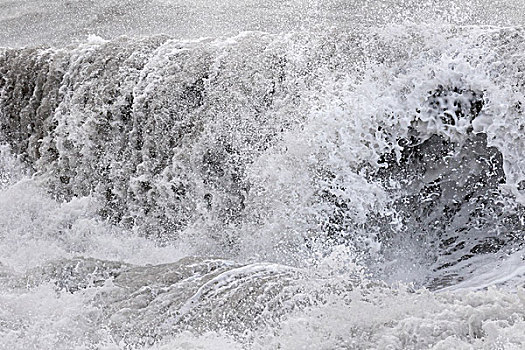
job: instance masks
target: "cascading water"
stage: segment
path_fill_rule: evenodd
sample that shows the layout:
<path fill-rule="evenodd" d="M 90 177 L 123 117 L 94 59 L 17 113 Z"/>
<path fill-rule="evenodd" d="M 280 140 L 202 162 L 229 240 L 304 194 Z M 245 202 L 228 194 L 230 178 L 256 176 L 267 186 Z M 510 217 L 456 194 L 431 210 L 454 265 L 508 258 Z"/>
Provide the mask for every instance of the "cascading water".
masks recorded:
<path fill-rule="evenodd" d="M 387 25 L 378 20 L 375 25 L 302 28 L 293 21 L 276 33 L 249 31 L 234 35 L 185 40 L 176 39 L 174 32 L 158 36 L 154 25 L 145 35 L 104 39 L 95 35 L 72 44 L 59 31 L 51 47 L 27 46 L 0 49 L 0 346 L 6 349 L 236 349 L 414 349 L 431 348 L 522 349 L 525 345 L 525 240 L 525 122 L 524 111 L 525 29 L 452 23 Z M 153 11 L 140 1 L 96 6 L 98 14 L 122 19 L 114 35 L 120 35 L 135 11 Z M 322 13 L 319 22 L 328 21 L 327 9 L 339 7 L 336 1 L 302 5 L 307 17 Z M 90 12 L 81 2 L 68 2 L 64 15 Z M 88 16 L 68 33 L 74 38 L 87 31 Z M 411 4 L 421 18 L 442 10 Z M 21 46 L 42 40 L 35 33 L 20 37 Z M 36 9 L 27 4 L 22 19 Z M 10 23 L 12 15 L 0 15 L 0 21 Z M 15 5 L 0 2 L 0 8 L 15 9 Z M 278 13 L 288 19 L 292 7 Z M 112 26 L 100 25 L 102 35 Z M 11 37 L 4 46 L 17 46 Z M 3 30 L 17 32 L 17 24 Z M 382 9 L 378 1 L 369 8 Z"/>

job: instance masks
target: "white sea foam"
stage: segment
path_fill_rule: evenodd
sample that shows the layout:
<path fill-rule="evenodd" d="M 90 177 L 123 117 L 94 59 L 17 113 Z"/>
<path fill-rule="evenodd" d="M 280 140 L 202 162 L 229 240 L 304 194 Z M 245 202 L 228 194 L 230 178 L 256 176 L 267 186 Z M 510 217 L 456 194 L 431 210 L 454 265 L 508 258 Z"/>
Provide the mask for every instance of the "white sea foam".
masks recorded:
<path fill-rule="evenodd" d="M 523 184 L 525 163 L 523 68 L 524 33 L 522 28 L 413 24 L 371 28 L 289 32 L 283 35 L 249 31 L 230 38 L 179 40 L 164 36 L 107 40 L 98 36 L 64 49 L 1 50 L 0 55 L 0 123 L 4 145 L 0 150 L 0 330 L 2 348 L 83 349 L 259 348 L 264 349 L 450 349 L 521 349 L 525 341 Z"/>

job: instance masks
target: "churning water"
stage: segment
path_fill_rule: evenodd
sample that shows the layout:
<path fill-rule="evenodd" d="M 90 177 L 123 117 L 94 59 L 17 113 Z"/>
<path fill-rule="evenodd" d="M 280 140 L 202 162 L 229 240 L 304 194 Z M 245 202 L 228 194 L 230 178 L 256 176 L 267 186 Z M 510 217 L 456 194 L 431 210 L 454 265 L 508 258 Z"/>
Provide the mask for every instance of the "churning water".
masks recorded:
<path fill-rule="evenodd" d="M 5 1 L 0 1 L 0 145 L 0 349 L 525 349 L 525 30 L 520 2 L 433 3 L 372 1 L 286 1 L 279 3 L 178 2 L 174 1 Z"/>

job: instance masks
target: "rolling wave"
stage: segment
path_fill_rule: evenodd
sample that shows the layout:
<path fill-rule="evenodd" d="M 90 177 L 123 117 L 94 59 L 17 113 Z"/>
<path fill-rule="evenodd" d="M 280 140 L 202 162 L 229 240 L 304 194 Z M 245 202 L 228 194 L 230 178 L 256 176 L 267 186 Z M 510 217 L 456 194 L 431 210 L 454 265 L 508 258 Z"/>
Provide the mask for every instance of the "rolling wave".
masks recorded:
<path fill-rule="evenodd" d="M 393 25 L 386 28 L 289 32 L 285 34 L 246 32 L 236 36 L 182 41 L 166 35 L 106 40 L 94 36 L 85 42 L 63 48 L 0 49 L 1 220 L 2 261 L 0 281 L 6 288 L 0 322 L 9 344 L 32 341 L 28 334 L 17 336 L 18 329 L 64 334 L 63 344 L 158 348 L 210 341 L 227 347 L 296 348 L 316 344 L 330 348 L 444 348 L 504 343 L 519 349 L 524 328 L 522 295 L 484 287 L 513 288 L 523 284 L 523 235 L 525 231 L 525 150 L 523 102 L 525 35 L 521 27 Z M 43 296 L 57 305 L 57 312 L 41 306 L 31 318 L 15 304 Z M 59 324 L 62 317 L 79 325 L 66 333 Z M 68 315 L 66 305 L 83 305 L 88 309 Z M 41 347 L 57 346 L 61 339 L 49 339 Z M 311 332 L 311 344 L 303 344 L 303 332 Z M 411 309 L 412 302 L 426 310 Z M 87 335 L 73 340 L 78 331 Z"/>

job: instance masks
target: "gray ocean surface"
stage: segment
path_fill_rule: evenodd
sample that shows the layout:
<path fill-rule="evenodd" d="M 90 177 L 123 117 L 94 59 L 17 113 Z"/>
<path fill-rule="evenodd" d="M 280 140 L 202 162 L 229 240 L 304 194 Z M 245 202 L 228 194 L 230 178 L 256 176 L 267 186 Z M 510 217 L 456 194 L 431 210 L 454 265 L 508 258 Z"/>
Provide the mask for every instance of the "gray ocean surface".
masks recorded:
<path fill-rule="evenodd" d="M 496 1 L 475 0 L 471 1 L 413 1 L 357 0 L 347 1 L 335 0 L 231 1 L 209 0 L 189 1 L 155 0 L 149 1 L 139 0 L 109 1 L 95 0 L 45 1 L 23 0 L 16 1 L 2 0 L 0 4 L 0 46 L 11 47 L 42 45 L 63 46 L 75 41 L 85 39 L 87 35 L 98 35 L 107 39 L 123 35 L 138 36 L 165 34 L 182 39 L 198 38 L 208 36 L 231 36 L 243 31 L 261 31 L 276 33 L 303 29 L 350 28 L 362 26 L 380 26 L 386 23 L 423 22 L 508 26 L 524 24 L 525 10 L 521 1 L 508 0 Z"/>

